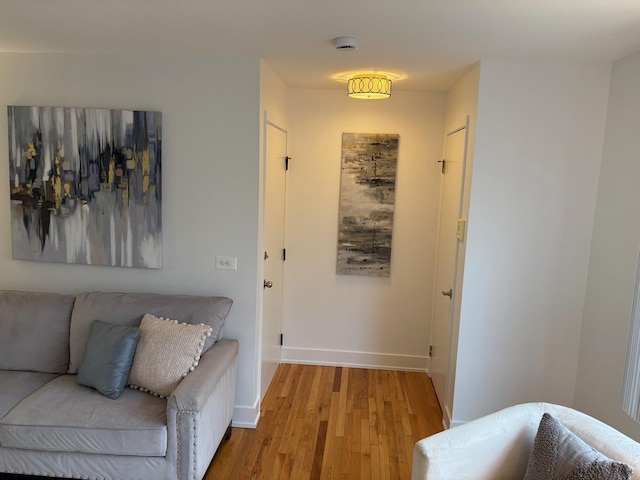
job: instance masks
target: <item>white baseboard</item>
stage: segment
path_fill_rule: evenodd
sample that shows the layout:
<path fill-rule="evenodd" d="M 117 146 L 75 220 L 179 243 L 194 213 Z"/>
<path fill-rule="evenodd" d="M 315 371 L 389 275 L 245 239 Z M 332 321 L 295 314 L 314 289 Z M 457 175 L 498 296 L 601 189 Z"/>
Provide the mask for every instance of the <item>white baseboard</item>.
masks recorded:
<path fill-rule="evenodd" d="M 422 356 L 391 354 L 351 351 L 312 349 L 282 346 L 282 363 L 333 366 L 389 370 L 412 371 L 426 373 L 427 369 L 428 356 Z"/>
<path fill-rule="evenodd" d="M 447 430 L 451 428 L 452 419 L 451 418 L 451 413 L 449 410 L 448 406 L 445 406 L 443 413 L 443 417 L 442 421 L 444 429 Z"/>
<path fill-rule="evenodd" d="M 232 426 L 240 428 L 250 428 L 254 429 L 257 427 L 260 414 L 260 407 L 259 402 L 257 399 L 253 406 L 235 405 L 234 408 L 234 412 L 232 420 Z"/>
<path fill-rule="evenodd" d="M 453 428 L 457 426 L 462 425 L 468 422 L 456 420 L 451 420 L 450 423 L 450 428 Z"/>

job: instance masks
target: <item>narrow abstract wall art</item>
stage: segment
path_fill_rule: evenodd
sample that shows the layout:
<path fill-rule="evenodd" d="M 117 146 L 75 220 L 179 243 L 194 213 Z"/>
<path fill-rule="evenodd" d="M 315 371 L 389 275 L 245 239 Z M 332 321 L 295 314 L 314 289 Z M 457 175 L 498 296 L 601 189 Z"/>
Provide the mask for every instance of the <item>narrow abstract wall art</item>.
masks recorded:
<path fill-rule="evenodd" d="M 390 268 L 396 173 L 399 139 L 398 134 L 377 134 L 343 133 L 339 211 L 337 266 L 337 274 L 380 276 L 390 276 Z"/>
<path fill-rule="evenodd" d="M 160 268 L 162 264 L 161 171 L 162 132 L 160 112 L 103 109 L 8 106 L 9 159 L 12 245 L 13 258 L 20 260 L 149 268 Z"/>

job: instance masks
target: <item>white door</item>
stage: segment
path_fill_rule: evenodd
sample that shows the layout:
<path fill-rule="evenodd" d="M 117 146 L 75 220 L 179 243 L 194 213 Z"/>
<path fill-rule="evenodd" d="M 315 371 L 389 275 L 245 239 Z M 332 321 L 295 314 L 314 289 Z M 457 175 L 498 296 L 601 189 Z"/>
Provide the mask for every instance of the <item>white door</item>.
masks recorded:
<path fill-rule="evenodd" d="M 272 124 L 268 123 L 266 128 L 265 203 L 265 244 L 262 343 L 261 390 L 261 399 L 263 398 L 281 360 L 282 306 L 283 290 L 284 243 L 286 185 L 287 132 Z"/>
<path fill-rule="evenodd" d="M 459 244 L 458 229 L 463 236 L 465 225 L 459 221 L 462 211 L 462 193 L 464 177 L 467 131 L 466 125 L 446 135 L 444 160 L 440 163 L 442 175 L 435 285 L 434 307 L 432 319 L 430 355 L 431 359 L 430 374 L 441 406 L 444 410 L 450 365 L 451 338 L 454 302 L 457 292 L 454 291 Z"/>

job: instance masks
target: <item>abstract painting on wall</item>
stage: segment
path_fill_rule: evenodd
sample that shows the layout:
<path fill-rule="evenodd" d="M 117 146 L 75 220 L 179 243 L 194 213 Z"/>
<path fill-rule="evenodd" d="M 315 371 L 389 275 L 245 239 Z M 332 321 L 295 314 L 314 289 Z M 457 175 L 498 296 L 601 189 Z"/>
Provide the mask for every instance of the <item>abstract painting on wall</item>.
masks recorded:
<path fill-rule="evenodd" d="M 375 134 L 343 133 L 339 211 L 337 266 L 337 274 L 380 276 L 390 276 L 390 268 L 396 173 L 399 139 L 398 134 Z"/>
<path fill-rule="evenodd" d="M 9 153 L 12 247 L 13 258 L 20 260 L 150 268 L 160 268 L 162 264 L 161 178 L 161 113 L 145 111 L 17 106 L 8 106 Z"/>

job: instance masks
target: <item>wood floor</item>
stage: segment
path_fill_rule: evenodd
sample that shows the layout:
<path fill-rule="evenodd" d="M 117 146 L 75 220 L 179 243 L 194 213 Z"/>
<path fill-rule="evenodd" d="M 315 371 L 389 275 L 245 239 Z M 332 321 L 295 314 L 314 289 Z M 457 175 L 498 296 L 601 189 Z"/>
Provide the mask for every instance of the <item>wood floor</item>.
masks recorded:
<path fill-rule="evenodd" d="M 279 368 L 262 404 L 261 416 L 257 429 L 234 428 L 231 439 L 221 444 L 206 475 L 205 480 L 250 479 L 275 480 L 279 479 L 410 480 L 413 444 L 418 440 L 442 430 L 442 414 L 431 382 L 426 374 L 406 372 L 282 364 Z"/>

